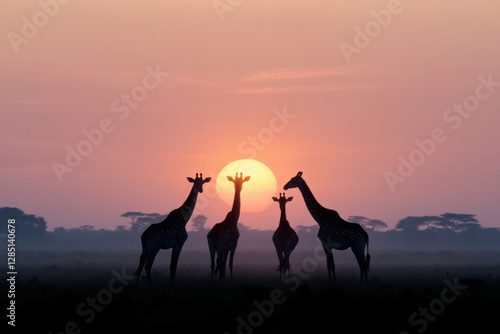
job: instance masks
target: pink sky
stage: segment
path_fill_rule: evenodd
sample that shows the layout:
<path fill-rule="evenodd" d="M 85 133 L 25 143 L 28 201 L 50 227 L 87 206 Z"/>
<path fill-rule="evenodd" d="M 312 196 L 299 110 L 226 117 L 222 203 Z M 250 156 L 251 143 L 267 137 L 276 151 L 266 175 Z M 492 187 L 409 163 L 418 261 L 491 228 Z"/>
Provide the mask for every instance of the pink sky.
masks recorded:
<path fill-rule="evenodd" d="M 49 229 L 89 224 L 103 229 L 129 223 L 119 215 L 127 211 L 167 213 L 182 204 L 191 187 L 185 178 L 199 172 L 215 177 L 228 162 L 252 156 L 270 167 L 277 177 L 279 189 L 300 170 L 320 203 L 344 216 L 361 215 L 386 221 L 391 228 L 406 215 L 433 215 L 447 212 L 476 214 L 482 225 L 500 227 L 498 206 L 500 158 L 499 154 L 500 84 L 499 2 L 487 1 L 370 1 L 244 1 L 219 14 L 211 1 L 72 1 L 60 5 L 56 0 L 6 1 L 0 3 L 0 112 L 0 206 L 14 206 L 47 219 Z M 53 162 L 65 163 L 67 145 L 74 149 L 85 137 L 81 131 L 95 129 L 103 122 L 108 122 L 102 141 L 60 182 L 52 167 Z M 279 207 L 273 203 L 264 213 L 242 213 L 240 221 L 254 228 L 275 228 L 279 219 Z M 296 199 L 286 207 L 291 225 L 315 225 L 297 189 L 286 192 Z M 209 198 L 198 212 L 207 215 L 209 227 L 223 219 L 229 207 L 217 198 Z M 386 179 L 387 172 L 398 173 L 399 156 L 419 162 L 413 173 L 391 187 Z M 428 156 L 419 155 L 415 141 L 430 138 L 435 129 L 441 129 L 441 140 Z M 462 117 L 449 108 L 468 102 L 471 113 L 464 111 Z M 277 111 L 295 116 L 282 124 L 274 120 Z M 358 51 L 347 56 L 340 46 L 349 44 Z M 137 102 L 121 102 L 122 94 L 138 96 Z M 250 137 L 260 137 L 265 139 L 253 150 Z M 371 36 L 359 37 L 357 32 L 366 28 Z M 35 32 L 24 25 L 35 20 Z M 155 69 L 169 74 L 150 76 Z M 43 14 L 42 3 L 52 15 Z"/>

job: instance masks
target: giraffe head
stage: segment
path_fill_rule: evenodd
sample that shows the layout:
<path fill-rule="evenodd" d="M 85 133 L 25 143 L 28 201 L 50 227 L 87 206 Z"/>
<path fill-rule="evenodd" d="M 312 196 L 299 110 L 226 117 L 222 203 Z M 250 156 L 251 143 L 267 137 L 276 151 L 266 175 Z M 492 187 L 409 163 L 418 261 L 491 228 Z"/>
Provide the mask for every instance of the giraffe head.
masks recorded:
<path fill-rule="evenodd" d="M 199 194 L 203 192 L 203 184 L 206 183 L 210 182 L 211 178 L 212 177 L 210 177 L 203 179 L 202 174 L 201 172 L 199 175 L 200 175 L 198 178 L 198 174 L 197 172 L 196 174 L 196 178 L 194 179 L 190 177 L 187 177 L 187 178 L 190 183 L 194 183 L 193 187 L 198 190 Z"/>
<path fill-rule="evenodd" d="M 250 176 L 248 176 L 244 178 L 243 179 L 242 174 L 241 172 L 239 178 L 237 172 L 235 178 L 228 176 L 227 177 L 228 180 L 234 183 L 236 192 L 237 191 L 241 191 L 243 183 L 248 181 L 250 180 Z"/>
<path fill-rule="evenodd" d="M 286 203 L 293 200 L 293 196 L 288 198 L 285 197 L 285 193 L 280 193 L 280 197 L 279 198 L 273 197 L 272 198 L 274 201 L 279 202 L 279 206 L 281 210 L 285 210 Z"/>
<path fill-rule="evenodd" d="M 282 188 L 285 190 L 289 189 L 290 188 L 294 188 L 299 187 L 302 183 L 303 185 L 304 181 L 302 178 L 302 172 L 299 171 L 295 177 L 291 178 L 291 180 Z"/>

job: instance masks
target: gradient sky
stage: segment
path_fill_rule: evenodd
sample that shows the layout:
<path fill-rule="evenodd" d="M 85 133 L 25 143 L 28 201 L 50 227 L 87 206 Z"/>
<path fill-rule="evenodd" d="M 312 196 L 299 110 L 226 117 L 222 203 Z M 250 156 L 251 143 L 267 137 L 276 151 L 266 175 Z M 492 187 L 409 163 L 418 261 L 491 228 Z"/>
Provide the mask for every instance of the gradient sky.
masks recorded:
<path fill-rule="evenodd" d="M 74 227 L 86 224 L 108 229 L 129 222 L 119 215 L 127 211 L 167 213 L 184 202 L 191 186 L 185 178 L 199 172 L 216 177 L 221 169 L 231 161 L 252 157 L 268 165 L 275 174 L 280 188 L 300 170 L 320 203 L 339 212 L 342 217 L 361 215 L 386 221 L 391 228 L 406 215 L 433 215 L 447 212 L 476 214 L 482 225 L 500 227 L 499 193 L 500 85 L 454 130 L 456 123 L 443 120 L 449 108 L 473 99 L 481 77 L 500 82 L 499 1 L 401 1 L 384 28 L 376 22 L 372 11 L 386 10 L 394 1 L 244 1 L 219 15 L 212 0 L 194 1 L 121 1 L 74 0 L 48 9 L 53 17 L 43 14 L 40 3 L 56 3 L 52 0 L 32 1 L 3 0 L 0 4 L 0 172 L 0 206 L 14 206 L 47 219 L 49 229 L 59 226 Z M 85 137 L 81 131 L 95 129 L 108 118 L 114 128 L 60 183 L 52 167 L 53 162 L 65 163 L 67 145 L 74 149 Z M 391 190 L 383 173 L 397 173 L 400 155 L 407 159 L 417 148 L 415 141 L 430 138 L 435 128 L 441 128 L 446 137 L 414 172 Z M 127 115 L 114 109 L 126 106 L 119 98 L 142 84 L 148 68 L 170 73 Z M 242 213 L 239 221 L 254 228 L 275 228 L 279 219 L 278 205 L 272 204 L 264 213 Z M 315 224 L 296 188 L 286 193 L 296 199 L 287 206 L 291 226 Z M 223 219 L 230 208 L 216 197 L 207 196 L 197 212 L 207 215 L 209 227 Z M 347 59 L 340 46 L 343 42 L 355 46 L 362 46 Z M 274 120 L 277 110 L 296 116 L 282 124 Z M 368 43 L 355 34 L 367 27 L 373 29 Z M 265 139 L 253 150 L 250 137 L 260 137 Z M 38 32 L 23 26 L 37 18 Z"/>

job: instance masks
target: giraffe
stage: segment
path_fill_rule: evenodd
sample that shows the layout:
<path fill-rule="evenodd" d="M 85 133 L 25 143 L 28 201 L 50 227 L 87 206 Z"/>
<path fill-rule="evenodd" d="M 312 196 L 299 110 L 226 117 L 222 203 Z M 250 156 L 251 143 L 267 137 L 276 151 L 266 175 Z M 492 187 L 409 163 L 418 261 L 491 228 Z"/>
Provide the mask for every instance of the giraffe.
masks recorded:
<path fill-rule="evenodd" d="M 150 225 L 141 235 L 142 251 L 138 268 L 134 274 L 137 276 L 136 285 L 138 281 L 143 268 L 145 268 L 149 285 L 151 285 L 151 268 L 155 258 L 160 249 L 172 249 L 170 268 L 170 283 L 174 283 L 177 267 L 178 259 L 184 243 L 188 237 L 186 230 L 186 224 L 189 220 L 194 209 L 197 200 L 198 194 L 203 192 L 203 184 L 211 181 L 211 177 L 203 179 L 201 172 L 199 178 L 197 173 L 195 179 L 188 177 L 188 181 L 193 184 L 192 188 L 186 201 L 178 208 L 170 212 L 168 216 L 160 223 Z"/>
<path fill-rule="evenodd" d="M 368 249 L 369 239 L 368 235 L 364 229 L 358 224 L 348 222 L 342 219 L 336 211 L 325 208 L 318 203 L 311 191 L 302 177 L 302 172 L 298 172 L 298 174 L 289 181 L 284 187 L 285 190 L 298 187 L 302 194 L 309 212 L 318 224 L 319 228 L 318 237 L 322 245 L 326 255 L 327 261 L 327 266 L 330 282 L 332 282 L 332 276 L 335 283 L 335 267 L 333 257 L 332 248 L 343 250 L 351 248 L 357 260 L 361 274 L 361 283 L 365 282 L 368 283 L 367 273 L 369 269 L 370 261 L 370 257 Z M 366 259 L 364 254 L 365 244 L 367 249 Z"/>
<path fill-rule="evenodd" d="M 215 225 L 208 233 L 207 238 L 211 260 L 211 271 L 212 275 L 219 273 L 220 280 L 225 279 L 225 269 L 228 255 L 230 256 L 229 261 L 229 266 L 231 278 L 233 280 L 233 260 L 235 251 L 239 237 L 239 232 L 237 226 L 238 218 L 239 220 L 241 202 L 240 195 L 242 188 L 242 184 L 250 180 L 250 176 L 243 178 L 242 173 L 241 172 L 239 178 L 237 172 L 235 178 L 227 176 L 228 180 L 234 183 L 235 189 L 235 193 L 231 211 L 227 213 L 226 218 L 222 222 Z M 217 255 L 217 262 L 215 267 L 214 260 L 216 253 Z"/>
<path fill-rule="evenodd" d="M 272 197 L 273 200 L 279 203 L 279 207 L 281 211 L 281 215 L 278 227 L 273 235 L 272 239 L 278 255 L 279 261 L 279 265 L 278 269 L 281 279 L 288 271 L 288 276 L 290 276 L 290 267 L 289 258 L 291 253 L 295 248 L 299 240 L 297 233 L 292 229 L 286 218 L 286 203 L 292 200 L 293 197 L 286 198 L 285 193 L 280 194 L 280 198 Z"/>

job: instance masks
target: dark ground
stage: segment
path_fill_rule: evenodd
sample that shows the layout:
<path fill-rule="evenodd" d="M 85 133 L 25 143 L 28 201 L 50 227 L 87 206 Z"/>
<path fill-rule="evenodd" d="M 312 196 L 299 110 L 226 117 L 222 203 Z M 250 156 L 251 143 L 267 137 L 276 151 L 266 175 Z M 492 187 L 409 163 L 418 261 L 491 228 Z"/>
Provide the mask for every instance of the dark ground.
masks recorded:
<path fill-rule="evenodd" d="M 368 286 L 360 286 L 359 275 L 352 252 L 335 253 L 337 285 L 329 286 L 325 263 L 319 255 L 315 258 L 312 252 L 292 253 L 292 264 L 296 265 L 293 277 L 283 283 L 276 272 L 277 258 L 275 253 L 242 251 L 235 256 L 235 279 L 224 283 L 210 279 L 208 253 L 194 251 L 181 254 L 177 282 L 173 287 L 168 284 L 168 269 L 170 251 L 164 251 L 159 254 L 153 267 L 154 281 L 151 289 L 143 278 L 137 287 L 127 277 L 135 272 L 139 255 L 136 251 L 46 252 L 19 252 L 18 258 L 19 265 L 16 288 L 16 332 L 23 333 L 272 333 L 417 333 L 500 333 L 500 253 L 492 252 L 461 253 L 457 252 L 406 252 L 373 250 Z"/>

